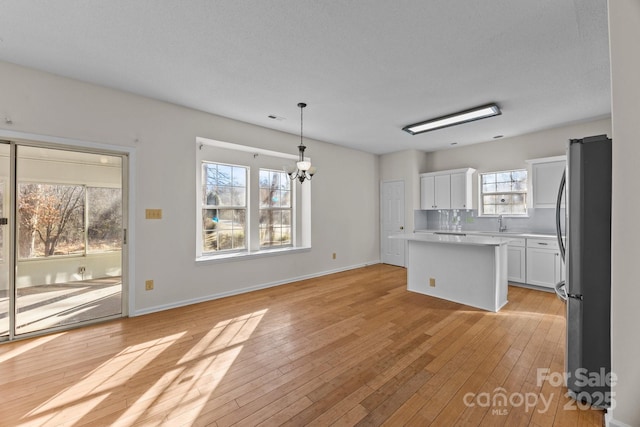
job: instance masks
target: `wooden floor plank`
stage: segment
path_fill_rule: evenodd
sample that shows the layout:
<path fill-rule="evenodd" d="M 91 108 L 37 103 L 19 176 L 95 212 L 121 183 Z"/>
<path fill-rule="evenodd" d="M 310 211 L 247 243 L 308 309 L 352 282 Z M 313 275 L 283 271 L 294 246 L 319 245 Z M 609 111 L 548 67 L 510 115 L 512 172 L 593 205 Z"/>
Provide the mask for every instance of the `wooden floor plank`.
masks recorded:
<path fill-rule="evenodd" d="M 108 426 L 163 425 L 179 426 L 282 425 L 350 425 L 462 425 L 602 426 L 603 412 L 581 407 L 566 396 L 566 387 L 538 379 L 539 368 L 561 373 L 564 365 L 565 306 L 551 293 L 509 286 L 509 303 L 497 314 L 406 291 L 406 269 L 379 264 L 190 306 L 0 345 L 0 391 L 5 409 L 0 424 L 15 426 Z M 547 405 L 538 400 L 531 409 L 509 403 L 506 407 L 480 404 L 479 395 L 495 398 L 501 389 L 508 395 L 534 395 L 548 397 Z"/>

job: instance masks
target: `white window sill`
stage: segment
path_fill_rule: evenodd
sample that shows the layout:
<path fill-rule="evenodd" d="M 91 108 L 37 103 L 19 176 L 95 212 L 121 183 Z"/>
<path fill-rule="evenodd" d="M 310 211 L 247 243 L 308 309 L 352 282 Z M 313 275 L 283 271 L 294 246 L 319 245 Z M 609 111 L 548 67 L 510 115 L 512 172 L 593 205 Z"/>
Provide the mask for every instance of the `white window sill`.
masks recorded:
<path fill-rule="evenodd" d="M 256 259 L 260 258 L 292 254 L 294 253 L 309 252 L 312 247 L 285 247 L 287 248 L 269 249 L 247 252 L 239 252 L 211 255 L 204 255 L 196 258 L 197 263 L 203 262 L 208 263 L 216 263 L 236 261 Z"/>

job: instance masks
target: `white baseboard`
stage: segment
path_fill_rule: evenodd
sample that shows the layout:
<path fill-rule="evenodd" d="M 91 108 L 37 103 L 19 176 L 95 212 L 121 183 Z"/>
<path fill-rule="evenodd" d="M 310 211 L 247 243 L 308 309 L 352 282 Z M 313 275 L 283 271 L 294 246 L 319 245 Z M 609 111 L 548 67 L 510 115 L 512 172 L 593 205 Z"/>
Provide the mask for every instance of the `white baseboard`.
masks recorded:
<path fill-rule="evenodd" d="M 610 410 L 605 413 L 605 426 L 608 427 L 633 427 L 629 425 L 620 421 L 615 420 Z"/>
<path fill-rule="evenodd" d="M 324 276 L 380 263 L 380 259 L 360 264 L 345 267 L 337 269 L 324 271 L 296 277 L 289 278 L 284 280 L 256 285 L 231 291 L 224 292 L 191 299 L 178 301 L 170 303 L 137 310 L 133 313 L 128 314 L 133 317 L 171 309 L 222 298 L 246 293 L 258 290 L 277 286 L 307 279 Z"/>

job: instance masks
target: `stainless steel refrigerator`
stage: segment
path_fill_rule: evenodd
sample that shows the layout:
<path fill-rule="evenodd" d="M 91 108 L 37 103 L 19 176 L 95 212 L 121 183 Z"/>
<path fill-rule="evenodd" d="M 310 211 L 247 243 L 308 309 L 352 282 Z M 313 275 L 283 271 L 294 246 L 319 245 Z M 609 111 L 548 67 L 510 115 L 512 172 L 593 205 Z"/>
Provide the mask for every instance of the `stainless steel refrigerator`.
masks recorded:
<path fill-rule="evenodd" d="M 558 239 L 566 268 L 566 282 L 559 283 L 556 287 L 557 294 L 566 301 L 566 339 L 565 374 L 569 393 L 574 399 L 602 408 L 610 407 L 611 403 L 611 332 L 611 205 L 612 183 L 612 140 L 603 135 L 580 139 L 570 140 L 567 150 L 567 167 L 560 186 L 556 216 Z M 565 217 L 565 239 L 561 238 L 561 216 Z M 561 206 L 563 188 L 566 182 L 564 216 Z"/>

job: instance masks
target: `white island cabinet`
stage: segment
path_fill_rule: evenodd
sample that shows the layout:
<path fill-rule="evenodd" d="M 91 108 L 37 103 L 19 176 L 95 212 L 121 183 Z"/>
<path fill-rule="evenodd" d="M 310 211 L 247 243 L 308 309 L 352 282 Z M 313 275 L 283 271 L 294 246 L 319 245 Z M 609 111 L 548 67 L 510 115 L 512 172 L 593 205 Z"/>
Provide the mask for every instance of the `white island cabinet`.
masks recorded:
<path fill-rule="evenodd" d="M 395 235 L 389 237 L 408 240 L 407 273 L 408 290 L 490 311 L 497 312 L 507 303 L 507 245 L 510 239 L 500 237 L 428 233 L 416 233 L 412 234 Z"/>

